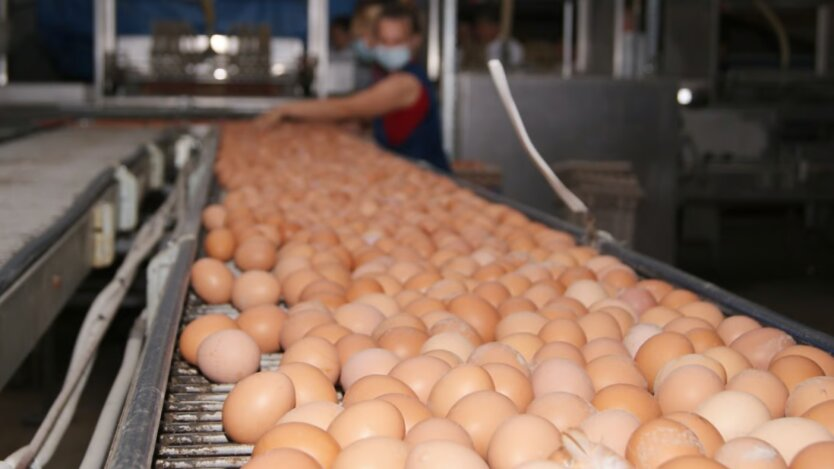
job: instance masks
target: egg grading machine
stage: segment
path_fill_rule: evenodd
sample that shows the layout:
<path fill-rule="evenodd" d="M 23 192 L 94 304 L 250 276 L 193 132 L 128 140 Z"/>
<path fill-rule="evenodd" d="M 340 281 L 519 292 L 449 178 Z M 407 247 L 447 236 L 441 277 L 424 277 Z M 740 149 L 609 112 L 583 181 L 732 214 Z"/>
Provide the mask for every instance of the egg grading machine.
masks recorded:
<path fill-rule="evenodd" d="M 232 385 L 209 383 L 196 368 L 184 362 L 175 350 L 178 333 L 184 325 L 199 315 L 210 313 L 237 314 L 230 306 L 211 306 L 203 304 L 189 291 L 188 276 L 189 270 L 200 249 L 200 216 L 202 208 L 219 192 L 210 171 L 220 135 L 215 128 L 201 143 L 200 180 L 195 180 L 186 211 L 178 222 L 179 241 L 160 253 L 152 265 L 165 265 L 164 289 L 148 293 L 157 297 L 158 303 L 154 321 L 149 325 L 146 345 L 124 406 L 116 433 L 111 444 L 106 467 L 143 467 L 174 468 L 197 467 L 238 467 L 251 455 L 252 446 L 232 443 L 223 434 L 221 420 L 222 404 Z M 737 296 L 717 286 L 610 241 L 598 240 L 595 245 L 601 252 L 618 257 L 642 275 L 663 279 L 679 287 L 688 289 L 720 306 L 726 314 L 746 314 L 767 325 L 779 328 L 791 334 L 798 342 L 813 345 L 834 354 L 834 337 L 812 329 L 775 312 Z M 459 181 L 463 185 L 491 201 L 505 204 L 548 226 L 568 232 L 584 242 L 582 230 L 544 212 L 530 208 L 506 198 Z M 280 353 L 262 356 L 261 367 L 266 370 L 276 369 L 280 362 Z"/>

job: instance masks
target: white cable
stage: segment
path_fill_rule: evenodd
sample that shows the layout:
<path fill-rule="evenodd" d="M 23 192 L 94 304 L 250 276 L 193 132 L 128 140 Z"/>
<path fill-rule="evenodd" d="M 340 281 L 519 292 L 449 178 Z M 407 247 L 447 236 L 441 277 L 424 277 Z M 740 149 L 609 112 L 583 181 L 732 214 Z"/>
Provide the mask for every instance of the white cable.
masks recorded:
<path fill-rule="evenodd" d="M 147 309 L 135 320 L 125 348 L 121 365 L 101 412 L 94 432 L 80 467 L 82 469 L 99 469 L 103 466 L 113 436 L 113 432 L 116 426 L 139 359 L 145 337 L 146 329 Z"/>
<path fill-rule="evenodd" d="M 561 181 L 537 150 L 530 139 L 512 95 L 504 68 L 500 61 L 492 58 L 488 63 L 490 73 L 502 103 L 521 142 L 528 155 L 552 188 L 560 198 L 573 213 L 585 214 L 588 212 L 587 206 L 571 191 Z"/>

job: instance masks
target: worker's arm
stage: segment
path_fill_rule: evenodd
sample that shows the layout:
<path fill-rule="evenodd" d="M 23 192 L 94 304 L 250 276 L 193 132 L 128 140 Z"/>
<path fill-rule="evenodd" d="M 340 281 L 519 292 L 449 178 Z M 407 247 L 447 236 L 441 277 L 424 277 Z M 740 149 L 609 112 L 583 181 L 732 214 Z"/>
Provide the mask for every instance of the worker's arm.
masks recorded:
<path fill-rule="evenodd" d="M 317 100 L 296 101 L 276 108 L 262 115 L 258 120 L 260 125 L 267 126 L 284 119 L 291 119 L 319 121 L 336 121 L 354 119 L 371 119 L 398 110 L 406 108 L 416 102 L 420 95 L 421 89 L 421 84 L 413 75 L 405 73 L 395 73 L 385 78 L 378 83 L 367 89 L 346 97 L 333 98 Z"/>

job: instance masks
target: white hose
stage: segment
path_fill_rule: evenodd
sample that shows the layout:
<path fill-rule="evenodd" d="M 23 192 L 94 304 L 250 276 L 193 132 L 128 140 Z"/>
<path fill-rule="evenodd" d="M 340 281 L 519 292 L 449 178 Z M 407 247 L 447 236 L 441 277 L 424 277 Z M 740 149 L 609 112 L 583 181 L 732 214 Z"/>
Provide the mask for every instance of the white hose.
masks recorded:
<path fill-rule="evenodd" d="M 116 426 L 137 365 L 140 357 L 146 331 L 147 309 L 135 320 L 125 348 L 121 365 L 115 380 L 102 409 L 94 432 L 80 467 L 82 469 L 99 469 L 103 467 L 112 438 Z"/>

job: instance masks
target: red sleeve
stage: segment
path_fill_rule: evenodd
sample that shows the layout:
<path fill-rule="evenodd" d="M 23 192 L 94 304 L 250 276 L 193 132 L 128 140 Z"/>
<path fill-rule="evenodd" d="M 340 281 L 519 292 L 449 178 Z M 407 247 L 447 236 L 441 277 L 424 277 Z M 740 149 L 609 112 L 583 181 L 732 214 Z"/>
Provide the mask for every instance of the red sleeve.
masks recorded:
<path fill-rule="evenodd" d="M 392 112 L 383 117 L 383 128 L 389 144 L 395 146 L 403 144 L 424 119 L 429 110 L 430 103 L 428 91 L 423 84 L 418 98 L 412 105 L 404 109 Z"/>

